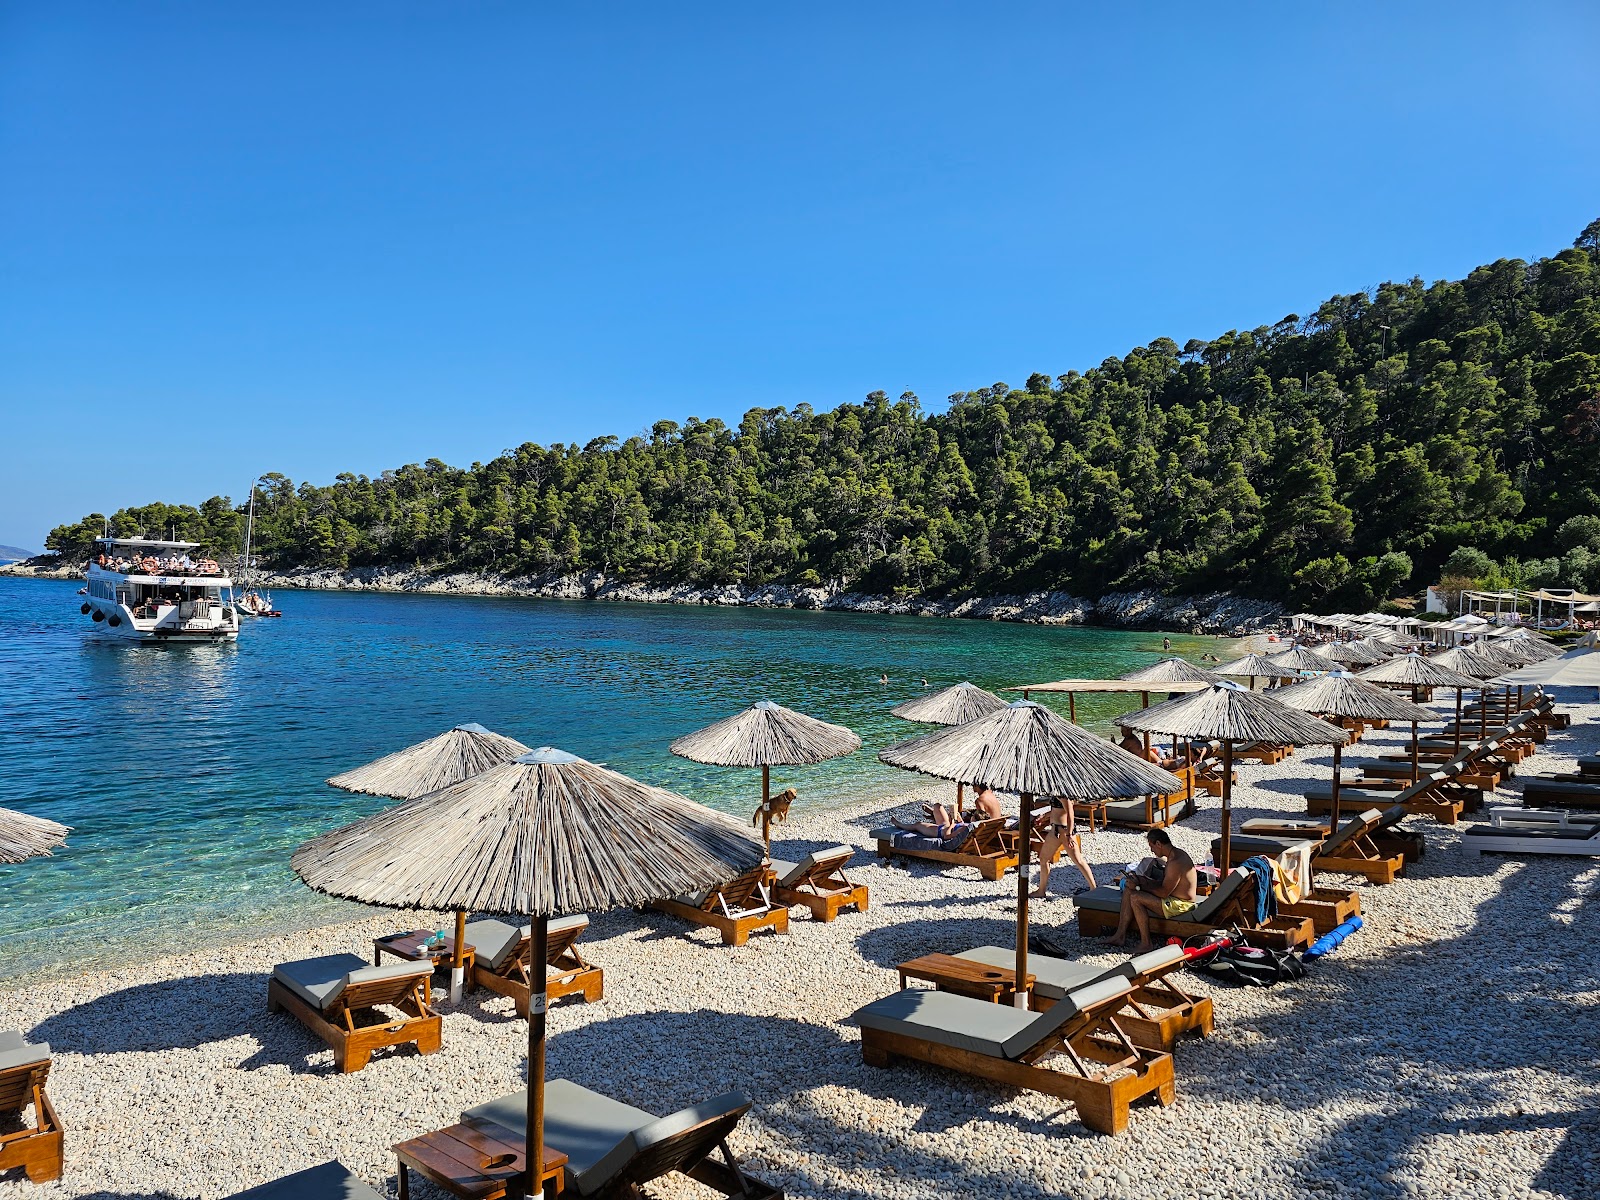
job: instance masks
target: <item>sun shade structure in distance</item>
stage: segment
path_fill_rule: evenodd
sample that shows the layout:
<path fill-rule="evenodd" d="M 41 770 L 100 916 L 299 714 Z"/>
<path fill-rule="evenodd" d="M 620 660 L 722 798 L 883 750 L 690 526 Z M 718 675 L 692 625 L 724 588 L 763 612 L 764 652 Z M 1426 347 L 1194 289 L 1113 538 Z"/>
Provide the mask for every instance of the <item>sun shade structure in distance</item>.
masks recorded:
<path fill-rule="evenodd" d="M 1115 799 L 1176 792 L 1184 786 L 1176 776 L 1067 721 L 1035 701 L 1020 700 L 999 711 L 967 723 L 938 730 L 881 750 L 878 759 L 892 766 L 948 780 L 982 779 L 998 790 L 1020 793 L 1016 979 L 1020 981 L 1026 977 L 1032 808 L 1035 797 L 1046 796 L 1064 800 Z M 1026 1005 L 1026 996 L 1019 992 L 1018 1005 Z"/>
<path fill-rule="evenodd" d="M 668 791 L 654 788 L 560 750 L 544 747 L 454 785 L 361 820 L 304 844 L 292 857 L 292 867 L 310 887 L 327 894 L 383 906 L 471 910 L 531 918 L 529 1033 L 529 1094 L 526 1162 L 542 1163 L 544 1094 L 545 982 L 549 917 L 637 906 L 722 884 L 764 861 L 764 847 L 741 823 Z"/>
<path fill-rule="evenodd" d="M 676 739 L 669 747 L 673 754 L 708 765 L 762 769 L 761 815 L 763 840 L 770 848 L 770 770 L 771 766 L 812 765 L 857 751 L 861 746 L 860 738 L 849 729 L 798 712 L 765 699 L 736 714 L 703 729 Z"/>
<path fill-rule="evenodd" d="M 1082 679 L 1064 679 L 1055 681 L 1007 687 L 1002 691 L 1013 692 L 1020 691 L 1025 699 L 1030 699 L 1033 692 L 1067 694 L 1070 721 L 1076 724 L 1076 697 L 1080 694 L 1140 694 L 1142 706 L 1148 706 L 1148 699 L 1152 686 L 1146 683 L 1117 680 Z M 1211 685 L 1203 680 L 1187 683 L 1173 682 L 1160 685 L 1158 689 L 1172 693 L 1184 693 L 1200 690 Z"/>
<path fill-rule="evenodd" d="M 1445 687 L 1457 690 L 1457 712 L 1460 712 L 1462 692 L 1482 689 L 1482 681 L 1462 672 L 1454 670 L 1413 652 L 1400 655 L 1358 672 L 1359 677 L 1369 682 L 1410 688 L 1413 702 L 1418 701 L 1421 688 Z M 1460 721 L 1457 719 L 1455 736 L 1458 748 L 1461 740 Z"/>
<path fill-rule="evenodd" d="M 1537 662 L 1500 676 L 1495 682 L 1504 686 L 1588 687 L 1600 688 L 1600 648 L 1586 646 L 1566 652 L 1559 657 Z"/>
<path fill-rule="evenodd" d="M 1176 657 L 1168 657 L 1152 665 L 1124 673 L 1118 677 L 1122 681 L 1157 685 L 1176 682 L 1193 683 L 1220 683 L 1220 676 Z"/>
<path fill-rule="evenodd" d="M 1151 708 L 1126 714 L 1117 719 L 1117 724 L 1146 732 L 1221 741 L 1223 745 L 1221 840 L 1221 861 L 1218 865 L 1227 868 L 1231 846 L 1231 800 L 1234 744 L 1260 742 L 1278 745 L 1345 745 L 1349 739 L 1345 730 L 1278 703 L 1265 694 L 1252 692 L 1232 683 L 1222 683 L 1189 695 L 1178 697 Z"/>
<path fill-rule="evenodd" d="M 947 726 L 959 725 L 1007 708 L 1007 701 L 969 682 L 962 682 L 926 696 L 903 702 L 890 710 L 891 714 L 908 721 Z M 957 780 L 956 806 L 958 814 L 962 809 L 964 797 L 964 781 Z"/>
<path fill-rule="evenodd" d="M 1346 666 L 1361 666 L 1370 665 L 1382 660 L 1384 656 L 1371 649 L 1352 642 L 1335 642 L 1317 648 L 1316 652 L 1336 663 Z"/>
<path fill-rule="evenodd" d="M 493 732 L 478 724 L 467 722 L 437 736 L 328 779 L 326 783 L 343 790 L 401 800 L 413 799 L 452 785 L 528 753 L 530 748 L 517 740 Z"/>
<path fill-rule="evenodd" d="M 10 809 L 0 808 L 0 864 L 18 863 L 35 856 L 49 856 L 56 847 L 62 844 L 71 831 L 69 827 L 48 819 Z"/>
<path fill-rule="evenodd" d="M 1273 699 L 1287 707 L 1325 718 L 1335 717 L 1365 721 L 1384 720 L 1410 722 L 1413 728 L 1412 781 L 1417 775 L 1416 724 L 1442 719 L 1437 713 L 1360 679 L 1347 672 L 1338 670 L 1275 692 Z M 1330 830 L 1338 830 L 1340 813 L 1340 780 L 1342 745 L 1335 744 L 1333 748 L 1332 804 Z"/>
<path fill-rule="evenodd" d="M 1283 669 L 1291 676 L 1300 672 L 1325 672 L 1337 669 L 1339 665 L 1334 661 L 1304 647 L 1294 647 L 1288 650 L 1268 657 L 1270 662 Z"/>
<path fill-rule="evenodd" d="M 1217 675 L 1226 677 L 1245 678 L 1252 680 L 1265 678 L 1269 679 L 1289 677 L 1294 671 L 1287 671 L 1270 657 L 1252 653 L 1248 653 L 1241 657 L 1219 666 L 1214 670 Z"/>

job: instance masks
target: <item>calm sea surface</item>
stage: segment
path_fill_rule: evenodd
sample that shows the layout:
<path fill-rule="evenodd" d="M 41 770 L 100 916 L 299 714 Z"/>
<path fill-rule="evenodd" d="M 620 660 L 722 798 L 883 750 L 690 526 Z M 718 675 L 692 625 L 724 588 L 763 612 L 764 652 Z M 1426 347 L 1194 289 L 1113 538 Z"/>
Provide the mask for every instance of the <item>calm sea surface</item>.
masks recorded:
<path fill-rule="evenodd" d="M 1161 635 L 950 620 L 675 606 L 309 592 L 280 592 L 283 619 L 249 622 L 235 647 L 147 647 L 107 641 L 78 613 L 77 583 L 0 578 L 0 803 L 74 826 L 68 846 L 53 857 L 0 868 L 0 979 L 175 948 L 196 934 L 306 926 L 363 910 L 310 893 L 287 868 L 291 851 L 309 837 L 379 809 L 384 802 L 328 788 L 324 778 L 462 723 L 474 720 L 533 745 L 554 745 L 728 811 L 747 815 L 759 790 L 759 774 L 694 765 L 667 752 L 671 740 L 765 697 L 855 729 L 865 742 L 860 754 L 812 768 L 775 769 L 774 787 L 797 785 L 804 807 L 899 790 L 918 779 L 877 763 L 875 750 L 927 728 L 900 721 L 886 710 L 915 693 L 967 679 L 988 688 L 1072 676 L 1109 676 L 1161 658 Z M 1089 725 L 1133 706 L 1124 698 L 1097 696 L 1079 710 Z M 1217 647 L 1211 639 L 1173 636 L 1173 650 L 1191 657 Z"/>

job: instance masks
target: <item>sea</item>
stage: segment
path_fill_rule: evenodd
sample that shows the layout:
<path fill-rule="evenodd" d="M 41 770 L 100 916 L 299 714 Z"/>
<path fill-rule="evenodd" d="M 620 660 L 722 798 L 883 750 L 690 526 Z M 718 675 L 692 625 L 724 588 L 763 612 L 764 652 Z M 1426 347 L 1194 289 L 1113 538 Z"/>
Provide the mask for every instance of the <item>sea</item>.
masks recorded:
<path fill-rule="evenodd" d="M 879 763 L 876 750 L 929 729 L 892 716 L 892 705 L 964 679 L 991 689 L 1068 677 L 1109 677 L 1163 658 L 1162 633 L 840 613 L 597 602 L 299 591 L 275 593 L 282 618 L 249 621 L 234 646 L 146 646 L 111 640 L 80 613 L 76 582 L 0 577 L 0 805 L 49 817 L 74 828 L 55 855 L 0 868 L 0 981 L 15 981 L 163 954 L 193 943 L 196 929 L 213 938 L 309 927 L 362 915 L 360 906 L 314 894 L 289 870 L 290 853 L 305 840 L 384 807 L 385 801 L 331 789 L 325 778 L 472 720 L 534 746 L 555 746 L 730 813 L 748 815 L 759 795 L 759 772 L 707 767 L 671 755 L 669 742 L 765 698 L 854 729 L 864 744 L 854 755 L 811 767 L 773 769 L 773 788 L 797 787 L 797 810 L 898 793 L 925 781 Z M 1079 723 L 1102 729 L 1134 703 L 1131 697 L 1095 696 L 1078 705 Z M 1172 634 L 1172 654 L 1224 653 L 1211 638 Z"/>

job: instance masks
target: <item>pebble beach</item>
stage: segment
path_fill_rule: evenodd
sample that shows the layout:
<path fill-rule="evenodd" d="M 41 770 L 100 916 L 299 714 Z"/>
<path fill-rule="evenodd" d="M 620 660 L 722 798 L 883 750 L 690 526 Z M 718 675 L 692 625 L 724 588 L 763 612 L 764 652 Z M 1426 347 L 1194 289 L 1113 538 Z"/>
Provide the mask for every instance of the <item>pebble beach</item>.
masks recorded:
<path fill-rule="evenodd" d="M 801 797 L 774 846 L 787 859 L 834 841 L 861 847 L 849 874 L 871 888 L 871 911 L 824 924 L 795 909 L 787 936 L 761 932 L 737 949 L 661 913 L 597 914 L 581 946 L 606 973 L 604 1000 L 552 1006 L 547 1071 L 659 1114 L 738 1087 L 755 1102 L 732 1142 L 746 1169 L 798 1197 L 1258 1197 L 1591 1196 L 1600 1161 L 1600 859 L 1466 855 L 1456 828 L 1413 817 L 1428 838 L 1428 854 L 1388 887 L 1330 875 L 1319 879 L 1359 890 L 1365 927 L 1300 980 L 1268 989 L 1225 989 L 1186 975 L 1184 985 L 1215 1000 L 1216 1032 L 1176 1050 L 1177 1103 L 1135 1105 L 1126 1133 L 1112 1138 L 1087 1131 L 1067 1103 L 916 1065 L 864 1066 L 851 1013 L 896 988 L 895 965 L 919 954 L 1014 943 L 1015 882 L 984 882 L 974 870 L 879 864 L 865 831 L 950 790 L 921 786 L 893 799 L 817 806 L 797 771 Z M 220 945 L 197 925 L 193 952 L 0 990 L 0 1025 L 54 1048 L 50 1093 L 66 1130 L 66 1174 L 55 1184 L 0 1179 L 0 1197 L 219 1197 L 334 1157 L 379 1191 L 397 1195 L 394 1142 L 453 1123 L 464 1109 L 524 1085 L 526 1033 L 509 1000 L 481 991 L 454 1006 L 436 990 L 444 1021 L 443 1049 L 429 1057 L 401 1047 L 350 1076 L 333 1073 L 331 1051 L 289 1016 L 266 1012 L 267 977 L 276 962 L 344 951 L 369 955 L 375 935 L 445 922 L 442 915 L 377 911 L 361 922 Z M 1302 750 L 1276 766 L 1241 764 L 1234 818 L 1303 813 L 1302 785 L 1328 779 L 1330 754 Z M 1575 756 L 1600 752 L 1600 705 L 1589 691 L 1556 694 L 1573 721 L 1520 767 L 1523 773 L 1572 770 Z M 1070 890 L 1081 881 L 1068 864 L 1054 871 L 1051 898 L 1033 906 L 1033 926 L 1077 957 L 1111 964 L 1120 957 L 1076 936 Z M 1146 850 L 1138 832 L 1114 830 L 1085 835 L 1085 850 L 1103 882 Z M 1201 796 L 1201 811 L 1170 831 L 1198 861 L 1218 828 L 1217 802 Z M 1405 731 L 1370 731 L 1346 761 L 1402 744 Z M 651 1186 L 660 1198 L 711 1195 L 678 1175 Z M 424 1200 L 444 1194 L 414 1179 L 411 1194 Z M 1517 803 L 1514 779 L 1490 802 Z"/>

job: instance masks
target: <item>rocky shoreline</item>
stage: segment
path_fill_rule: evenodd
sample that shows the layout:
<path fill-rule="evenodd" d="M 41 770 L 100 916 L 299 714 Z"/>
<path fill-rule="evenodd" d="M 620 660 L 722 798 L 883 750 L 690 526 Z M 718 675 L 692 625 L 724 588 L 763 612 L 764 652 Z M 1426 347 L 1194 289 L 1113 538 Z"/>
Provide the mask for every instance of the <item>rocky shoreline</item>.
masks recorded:
<path fill-rule="evenodd" d="M 899 598 L 848 591 L 840 588 L 771 584 L 750 588 L 732 584 L 705 588 L 684 584 L 654 584 L 612 579 L 598 572 L 537 576 L 516 576 L 469 572 L 440 573 L 386 566 L 342 570 L 305 568 L 264 574 L 260 584 L 272 589 L 304 589 L 683 604 L 792 609 L 1004 621 L 1048 625 L 1090 625 L 1238 635 L 1259 631 L 1282 619 L 1286 611 L 1282 604 L 1223 593 L 1167 596 L 1153 590 L 1113 592 L 1092 600 L 1056 590 L 960 599 Z M 58 566 L 49 556 L 0 568 L 0 574 L 44 578 L 77 578 L 82 569 Z"/>

